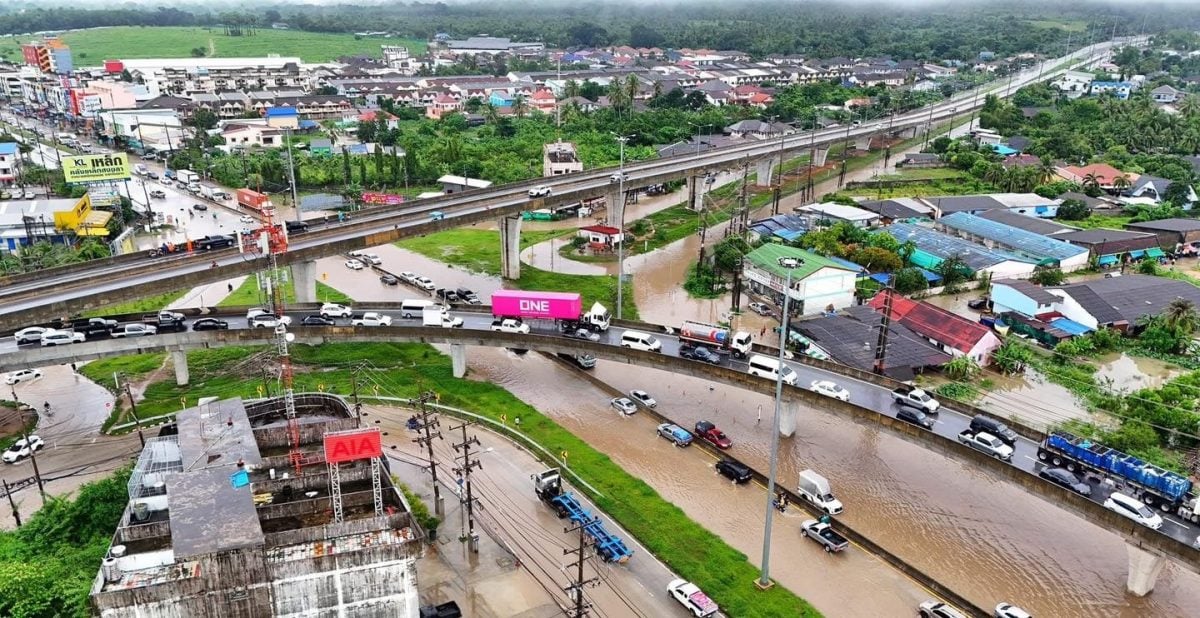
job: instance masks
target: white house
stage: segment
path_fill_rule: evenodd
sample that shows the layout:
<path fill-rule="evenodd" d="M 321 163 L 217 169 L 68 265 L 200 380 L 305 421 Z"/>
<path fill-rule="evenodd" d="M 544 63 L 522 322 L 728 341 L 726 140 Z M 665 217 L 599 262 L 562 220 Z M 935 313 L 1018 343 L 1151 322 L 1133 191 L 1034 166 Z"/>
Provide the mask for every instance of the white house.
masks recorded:
<path fill-rule="evenodd" d="M 1151 90 L 1150 95 L 1152 99 L 1155 103 L 1165 104 L 1174 103 L 1182 98 L 1186 96 L 1186 92 L 1178 90 L 1169 85 L 1163 85 Z"/>
<path fill-rule="evenodd" d="M 879 214 L 864 209 L 837 203 L 829 202 L 813 204 L 796 208 L 795 213 L 803 215 L 814 215 L 819 218 L 839 222 L 846 222 L 858 227 L 871 227 L 878 224 L 880 220 Z"/>
<path fill-rule="evenodd" d="M 1067 71 L 1055 81 L 1051 82 L 1051 86 L 1066 94 L 1072 98 L 1076 98 L 1088 92 L 1090 85 L 1094 78 L 1092 73 L 1080 71 Z"/>
<path fill-rule="evenodd" d="M 790 300 L 790 312 L 796 315 L 811 315 L 842 309 L 853 305 L 857 272 L 811 252 L 775 243 L 767 243 L 744 257 L 743 265 L 743 283 L 751 292 L 769 298 L 779 306 L 783 305 L 783 297 L 789 272 L 791 276 L 791 287 L 786 289 Z"/>

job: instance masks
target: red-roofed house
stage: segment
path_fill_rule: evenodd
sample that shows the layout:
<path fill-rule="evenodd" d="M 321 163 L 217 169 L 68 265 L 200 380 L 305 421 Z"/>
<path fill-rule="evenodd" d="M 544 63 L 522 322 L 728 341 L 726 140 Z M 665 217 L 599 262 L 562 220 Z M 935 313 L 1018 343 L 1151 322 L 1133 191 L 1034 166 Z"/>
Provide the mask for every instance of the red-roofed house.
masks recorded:
<path fill-rule="evenodd" d="M 993 331 L 983 325 L 931 304 L 906 298 L 894 292 L 884 291 L 872 298 L 868 304 L 878 312 L 883 313 L 887 296 L 891 297 L 891 319 L 924 338 L 952 356 L 969 356 L 982 366 L 989 365 L 993 351 L 1001 345 L 1001 341 Z"/>
<path fill-rule="evenodd" d="M 441 94 L 426 107 L 426 114 L 427 118 L 438 120 L 445 114 L 461 111 L 464 107 L 462 102 L 447 94 Z"/>
<path fill-rule="evenodd" d="M 534 93 L 530 99 L 530 106 L 535 109 L 544 113 L 554 113 L 557 101 L 553 93 L 547 89 L 541 89 Z"/>
<path fill-rule="evenodd" d="M 773 96 L 764 92 L 760 92 L 751 96 L 749 103 L 751 106 L 763 109 L 772 104 L 775 100 Z"/>
<path fill-rule="evenodd" d="M 358 115 L 356 119 L 360 122 L 375 122 L 380 120 L 385 121 L 388 129 L 393 129 L 397 128 L 398 118 L 390 113 L 383 110 L 368 110 Z"/>
<path fill-rule="evenodd" d="M 622 241 L 623 234 L 619 228 L 602 225 L 593 225 L 580 228 L 577 233 L 577 236 L 587 239 L 588 244 L 593 251 L 611 251 L 614 246 Z"/>
<path fill-rule="evenodd" d="M 1084 166 L 1066 166 L 1057 168 L 1058 176 L 1068 181 L 1083 184 L 1090 175 L 1094 175 L 1099 187 L 1105 190 L 1112 190 L 1116 188 L 1113 183 L 1116 178 L 1123 176 L 1128 180 L 1128 186 L 1132 186 L 1139 178 L 1138 174 L 1123 172 L 1110 165 L 1101 163 Z"/>

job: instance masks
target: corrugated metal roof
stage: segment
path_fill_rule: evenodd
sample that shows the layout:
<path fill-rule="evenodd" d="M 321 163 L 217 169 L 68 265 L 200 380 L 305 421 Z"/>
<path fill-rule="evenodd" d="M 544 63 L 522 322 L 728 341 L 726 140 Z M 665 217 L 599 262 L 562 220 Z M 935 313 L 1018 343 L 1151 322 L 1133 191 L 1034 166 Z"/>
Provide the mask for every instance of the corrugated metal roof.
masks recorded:
<path fill-rule="evenodd" d="M 1063 260 L 1087 253 L 1088 249 L 1027 231 L 1023 229 L 986 219 L 964 212 L 959 212 L 944 216 L 937 221 L 938 225 L 957 231 L 993 241 L 1019 256 L 1031 258 L 1036 262 L 1046 259 Z"/>
<path fill-rule="evenodd" d="M 978 271 L 1009 261 L 1031 263 L 1037 262 L 1007 253 L 990 249 L 976 243 L 924 227 L 898 222 L 884 228 L 899 242 L 913 241 L 918 246 L 918 253 L 923 252 L 939 261 L 953 257 L 959 257 L 970 269 Z M 925 268 L 936 268 L 937 263 L 921 263 L 915 253 L 911 261 Z"/>
<path fill-rule="evenodd" d="M 773 243 L 768 243 L 746 255 L 745 260 L 755 267 L 769 272 L 781 278 L 786 278 L 790 270 L 793 281 L 798 281 L 826 267 L 844 270 L 856 271 L 840 265 L 820 255 L 804 250 Z M 786 268 L 780 265 L 779 260 L 785 258 L 799 260 L 799 265 L 795 268 Z"/>
<path fill-rule="evenodd" d="M 965 353 L 969 353 L 976 344 L 991 332 L 987 327 L 931 304 L 906 298 L 896 293 L 886 290 L 871 299 L 868 304 L 877 311 L 883 312 L 886 295 L 892 295 L 891 306 L 893 320 L 916 333 Z"/>
<path fill-rule="evenodd" d="M 837 362 L 866 371 L 873 370 L 881 315 L 868 307 L 860 306 L 848 308 L 841 314 L 792 322 L 793 328 L 807 337 L 831 355 Z M 941 366 L 951 359 L 950 355 L 929 344 L 923 338 L 897 322 L 892 322 L 889 327 L 889 335 L 885 358 L 884 373 L 888 375 L 907 375 L 922 368 Z"/>

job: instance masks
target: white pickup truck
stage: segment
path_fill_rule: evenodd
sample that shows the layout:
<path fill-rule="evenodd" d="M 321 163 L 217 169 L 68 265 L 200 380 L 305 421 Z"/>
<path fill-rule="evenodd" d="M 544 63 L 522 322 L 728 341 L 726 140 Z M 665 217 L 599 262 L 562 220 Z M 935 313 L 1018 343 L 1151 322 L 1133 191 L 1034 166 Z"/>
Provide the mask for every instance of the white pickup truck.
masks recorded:
<path fill-rule="evenodd" d="M 940 407 L 939 401 L 932 397 L 924 390 L 906 385 L 902 386 L 892 391 L 892 395 L 894 400 L 897 404 L 911 406 L 922 410 L 927 414 L 932 414 L 937 413 Z"/>
<path fill-rule="evenodd" d="M 392 326 L 392 320 L 390 316 L 374 312 L 367 312 L 360 314 L 355 314 L 351 316 L 351 326 Z"/>
<path fill-rule="evenodd" d="M 494 320 L 491 325 L 491 330 L 497 332 L 501 332 L 513 334 L 527 334 L 531 331 L 529 325 L 524 323 L 520 319 L 504 318 Z"/>
<path fill-rule="evenodd" d="M 962 443 L 984 453 L 1005 461 L 1011 461 L 1014 451 L 1012 447 L 1004 443 L 1001 439 L 986 432 L 975 433 L 969 429 L 958 433 L 958 440 Z"/>
<path fill-rule="evenodd" d="M 709 598 L 695 585 L 683 579 L 677 579 L 670 582 L 667 586 L 667 591 L 669 595 L 682 605 L 697 618 L 702 618 L 716 614 L 719 608 L 717 604 Z"/>

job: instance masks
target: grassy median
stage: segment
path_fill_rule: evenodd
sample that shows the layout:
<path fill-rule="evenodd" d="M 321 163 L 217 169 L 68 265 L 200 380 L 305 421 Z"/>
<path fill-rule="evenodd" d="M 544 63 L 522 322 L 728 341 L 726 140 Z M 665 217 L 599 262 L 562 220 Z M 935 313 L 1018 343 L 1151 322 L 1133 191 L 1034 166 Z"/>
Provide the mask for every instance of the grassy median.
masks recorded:
<path fill-rule="evenodd" d="M 350 343 L 319 346 L 293 346 L 296 390 L 350 394 L 354 365 L 365 366 L 356 378 L 363 393 L 410 398 L 428 389 L 438 393 L 442 404 L 467 409 L 500 421 L 501 415 L 522 417 L 522 431 L 554 453 L 567 451 L 571 468 L 604 495 L 589 496 L 609 515 L 677 573 L 697 584 L 722 605 L 726 614 L 739 617 L 820 616 L 807 602 L 781 586 L 761 592 L 752 584 L 759 572 L 745 556 L 690 518 L 644 482 L 624 471 L 611 459 L 507 391 L 493 384 L 453 378 L 450 359 L 428 345 L 403 343 Z M 189 352 L 192 384 L 179 388 L 171 377 L 147 386 L 146 399 L 137 406 L 141 417 L 177 411 L 181 398 L 193 406 L 199 397 L 257 397 L 260 388 L 276 393 L 276 384 L 251 375 L 268 361 L 269 350 L 261 348 L 226 348 Z"/>
<path fill-rule="evenodd" d="M 500 276 L 500 244 L 498 231 L 461 228 L 398 241 L 395 245 L 427 257 L 472 271 L 492 276 Z M 614 276 L 569 275 L 542 270 L 522 263 L 520 279 L 515 283 L 519 289 L 560 292 L 579 292 L 586 307 L 598 301 L 613 311 L 616 305 L 616 282 Z M 525 232 L 521 235 L 521 249 L 550 239 L 574 233 L 572 229 Z M 638 316 L 631 285 L 625 286 L 623 317 L 636 320 Z"/>
<path fill-rule="evenodd" d="M 234 307 L 259 305 L 266 302 L 265 296 L 258 287 L 258 278 L 252 275 L 245 278 L 242 284 L 238 287 L 224 299 L 218 303 L 216 307 Z M 349 296 L 334 288 L 317 280 L 316 285 L 316 294 L 318 301 L 345 304 L 349 304 L 353 302 Z M 290 278 L 284 285 L 284 305 L 295 303 L 294 282 Z"/>

